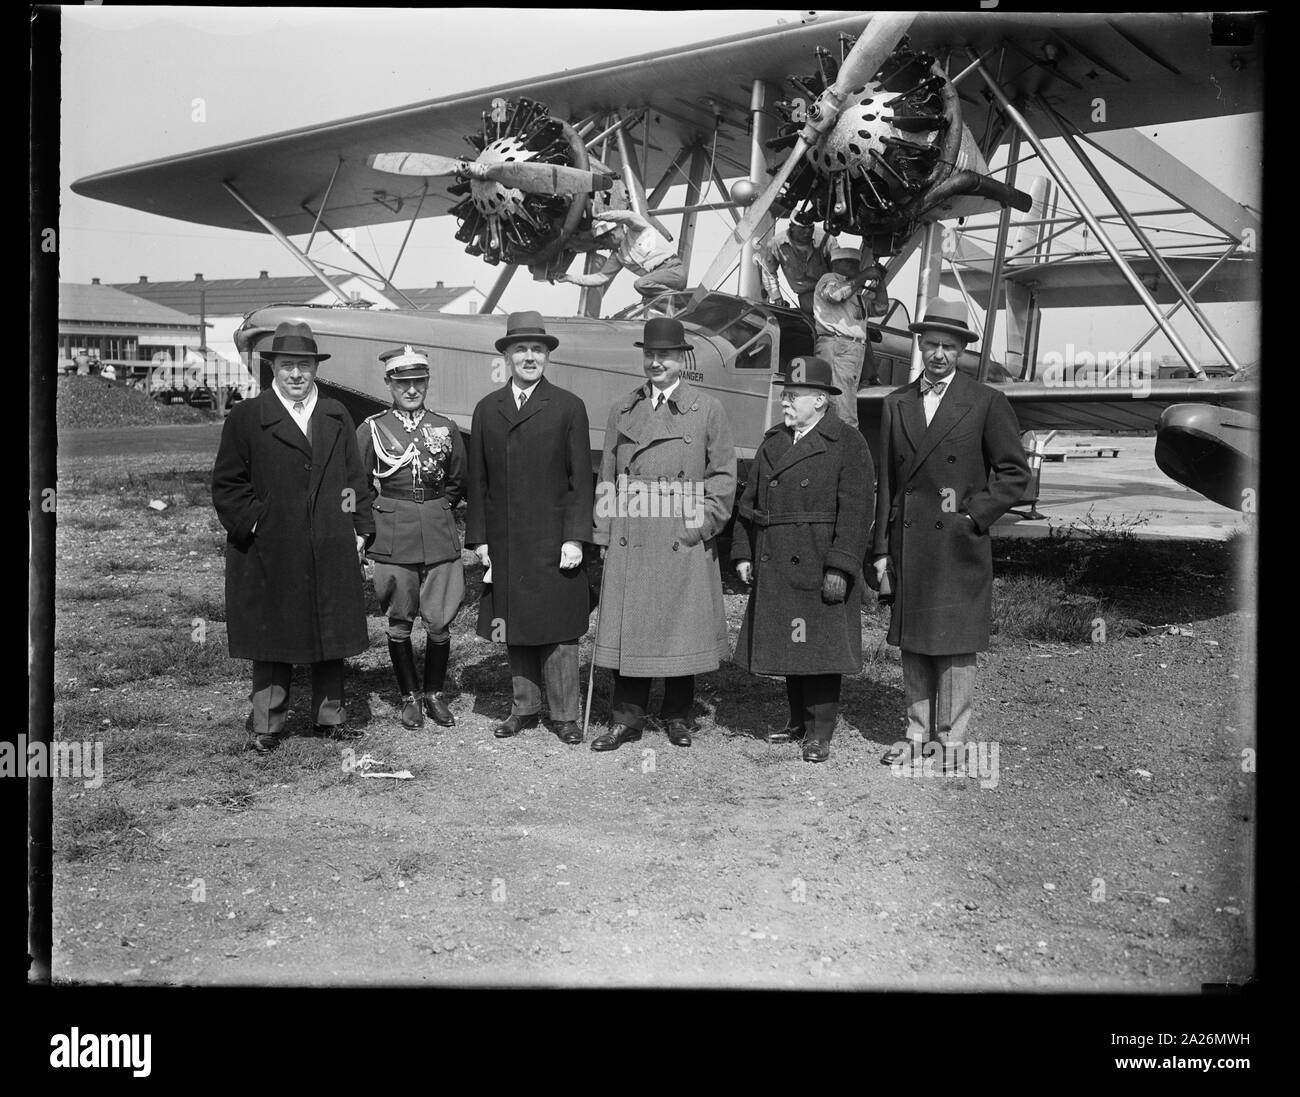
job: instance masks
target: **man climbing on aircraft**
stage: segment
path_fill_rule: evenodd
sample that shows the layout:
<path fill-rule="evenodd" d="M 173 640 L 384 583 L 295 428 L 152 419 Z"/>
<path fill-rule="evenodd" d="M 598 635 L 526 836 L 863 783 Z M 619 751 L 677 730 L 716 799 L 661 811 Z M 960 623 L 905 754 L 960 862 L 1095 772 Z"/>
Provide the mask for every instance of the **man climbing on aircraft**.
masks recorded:
<path fill-rule="evenodd" d="M 456 721 L 442 694 L 450 652 L 450 626 L 464 598 L 465 584 L 453 511 L 465 495 L 466 451 L 456 424 L 424 407 L 431 372 L 428 356 L 408 345 L 383 352 L 379 357 L 393 406 L 364 420 L 356 434 L 363 465 L 377 492 L 372 507 L 377 532 L 367 554 L 374 564 L 373 584 L 381 610 L 386 615 L 388 647 L 401 698 L 401 723 L 409 729 L 423 726 L 425 713 L 440 726 L 451 727 Z M 411 639 L 415 616 L 424 618 L 426 634 L 422 701 Z"/>
<path fill-rule="evenodd" d="M 831 253 L 831 272 L 818 279 L 813 298 L 812 309 L 817 336 L 815 346 L 816 355 L 831 363 L 837 385 L 843 392 L 835 398 L 837 410 L 842 421 L 852 428 L 857 428 L 857 390 L 864 373 L 868 384 L 879 384 L 867 325 L 868 307 L 863 294 L 879 285 L 881 273 L 869 248 L 863 257 L 855 248 L 836 248 Z"/>
<path fill-rule="evenodd" d="M 917 381 L 888 394 L 883 403 L 873 551 L 876 590 L 892 564 L 896 582 L 887 643 L 901 648 L 904 692 L 907 706 L 907 741 L 899 743 L 882 757 L 883 764 L 912 764 L 928 739 L 943 744 L 945 771 L 960 772 L 967 729 L 971 718 L 977 653 L 989 645 L 992 584 L 991 525 L 1020 500 L 1030 477 L 1014 412 L 1004 393 L 957 372 L 955 367 L 964 345 L 978 338 L 968 327 L 965 306 L 935 297 L 928 303 L 924 319 L 909 326 L 919 337 L 924 369 Z"/>
<path fill-rule="evenodd" d="M 791 220 L 785 230 L 778 230 L 770 240 L 755 249 L 755 262 L 759 267 L 765 301 L 779 305 L 787 305 L 777 277 L 778 270 L 783 273 L 790 288 L 797 295 L 799 308 L 811 316 L 813 312 L 813 294 L 820 278 L 830 272 L 828 237 L 824 236 L 819 242 L 814 242 L 815 226 Z"/>
<path fill-rule="evenodd" d="M 593 218 L 593 227 L 608 223 L 611 227 L 598 238 L 598 242 L 615 248 L 599 271 L 589 274 L 562 274 L 559 281 L 584 287 L 606 286 L 624 266 L 638 276 L 634 287 L 645 301 L 665 292 L 685 289 L 686 271 L 670 240 L 643 217 L 630 209 L 622 210 L 607 209 Z"/>

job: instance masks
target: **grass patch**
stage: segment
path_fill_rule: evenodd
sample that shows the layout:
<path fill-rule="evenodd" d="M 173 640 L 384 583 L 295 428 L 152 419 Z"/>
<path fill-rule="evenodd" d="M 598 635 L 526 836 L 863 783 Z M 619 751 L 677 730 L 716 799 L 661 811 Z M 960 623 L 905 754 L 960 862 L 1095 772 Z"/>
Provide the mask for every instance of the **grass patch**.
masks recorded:
<path fill-rule="evenodd" d="M 70 803 L 56 839 L 56 847 L 65 861 L 82 862 L 109 856 L 117 863 L 132 860 L 152 850 L 154 845 L 140 817 L 124 808 L 114 796 L 88 795 Z"/>
<path fill-rule="evenodd" d="M 178 586 L 170 595 L 175 605 L 175 612 L 192 623 L 195 617 L 207 622 L 222 622 L 226 620 L 224 595 L 204 592 Z"/>
<path fill-rule="evenodd" d="M 991 633 L 1002 640 L 1021 640 L 1090 643 L 1095 620 L 1110 616 L 1110 606 L 1099 597 L 1083 594 L 1071 594 L 1060 580 L 1034 576 L 1017 576 L 996 581 L 992 600 Z"/>
<path fill-rule="evenodd" d="M 97 581 L 89 583 L 60 583 L 56 581 L 56 601 L 77 602 L 99 602 L 121 600 L 136 597 L 139 593 L 138 587 L 126 583 L 107 581 L 103 582 Z"/>
<path fill-rule="evenodd" d="M 166 469 L 141 471 L 132 469 L 107 470 L 92 474 L 86 482 L 87 493 L 109 495 L 116 499 L 136 499 L 146 504 L 153 499 L 160 499 L 171 507 L 179 505 L 211 507 L 211 468 Z"/>
<path fill-rule="evenodd" d="M 118 529 L 123 525 L 121 518 L 114 515 L 84 515 L 75 514 L 67 516 L 63 519 L 64 523 L 80 529 L 97 532 Z"/>

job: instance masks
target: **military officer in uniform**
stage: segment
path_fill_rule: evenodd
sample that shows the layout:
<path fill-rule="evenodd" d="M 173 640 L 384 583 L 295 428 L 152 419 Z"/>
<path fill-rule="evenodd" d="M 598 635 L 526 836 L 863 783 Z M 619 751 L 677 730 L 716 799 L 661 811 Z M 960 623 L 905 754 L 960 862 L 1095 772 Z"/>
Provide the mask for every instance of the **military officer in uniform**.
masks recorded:
<path fill-rule="evenodd" d="M 452 727 L 456 722 L 442 694 L 450 652 L 450 625 L 461 605 L 466 589 L 453 510 L 465 496 L 466 452 L 456 424 L 424 407 L 430 374 L 428 357 L 407 344 L 379 355 L 393 402 L 389 409 L 365 419 L 356 432 L 363 464 L 377 494 L 372 507 L 377 531 L 367 553 L 374 566 L 374 590 L 387 620 L 388 647 L 402 702 L 401 722 L 408 729 L 423 726 L 425 713 L 438 725 Z M 423 617 L 426 630 L 422 706 L 411 638 L 415 616 Z"/>

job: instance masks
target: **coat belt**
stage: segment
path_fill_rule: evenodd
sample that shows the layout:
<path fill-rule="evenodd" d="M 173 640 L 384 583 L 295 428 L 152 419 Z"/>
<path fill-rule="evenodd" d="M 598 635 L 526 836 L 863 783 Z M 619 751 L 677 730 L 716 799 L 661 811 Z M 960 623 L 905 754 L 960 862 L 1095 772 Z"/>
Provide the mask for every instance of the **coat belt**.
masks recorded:
<path fill-rule="evenodd" d="M 786 524 L 817 523 L 834 524 L 837 520 L 836 512 L 820 511 L 789 512 L 773 515 L 755 509 L 752 520 L 755 524 L 763 527 Z"/>

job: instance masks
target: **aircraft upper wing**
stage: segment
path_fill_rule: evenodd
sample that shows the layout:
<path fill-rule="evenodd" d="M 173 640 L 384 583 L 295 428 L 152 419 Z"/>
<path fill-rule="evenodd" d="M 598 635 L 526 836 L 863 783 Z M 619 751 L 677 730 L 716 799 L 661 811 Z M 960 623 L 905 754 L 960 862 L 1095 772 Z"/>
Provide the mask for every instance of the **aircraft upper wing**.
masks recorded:
<path fill-rule="evenodd" d="M 791 96 L 785 77 L 816 71 L 815 48 L 822 45 L 838 56 L 838 34 L 858 35 L 870 17 L 859 14 L 771 28 L 318 125 L 85 176 L 71 185 L 78 194 L 163 216 L 225 228 L 262 232 L 261 227 L 221 185 L 226 180 L 274 225 L 289 236 L 309 232 L 335 169 L 339 169 L 323 219 L 334 228 L 394 222 L 449 212 L 446 181 L 398 177 L 368 169 L 363 160 L 374 152 L 405 151 L 471 155 L 464 136 L 481 130 L 481 113 L 493 97 L 528 97 L 546 103 L 554 114 L 574 119 L 605 112 L 650 109 L 646 179 L 650 185 L 664 174 L 682 141 L 716 136 L 717 163 L 725 178 L 748 174 L 751 81 L 761 77 Z M 948 71 L 954 75 L 967 65 L 966 47 L 988 55 L 988 67 L 1019 92 L 1041 95 L 1087 132 L 1249 112 L 1261 109 L 1260 16 L 1214 16 L 1207 14 L 1072 15 L 926 12 L 912 23 L 911 41 L 943 58 L 952 50 Z M 961 84 L 964 119 L 978 138 L 983 132 L 989 109 L 974 75 Z M 1093 121 L 1096 99 L 1105 100 L 1105 121 Z"/>

